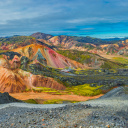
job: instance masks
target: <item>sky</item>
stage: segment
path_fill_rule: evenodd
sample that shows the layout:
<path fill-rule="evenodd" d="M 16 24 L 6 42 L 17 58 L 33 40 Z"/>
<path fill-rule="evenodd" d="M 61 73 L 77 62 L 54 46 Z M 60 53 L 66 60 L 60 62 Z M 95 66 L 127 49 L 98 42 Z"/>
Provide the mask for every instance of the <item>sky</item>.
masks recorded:
<path fill-rule="evenodd" d="M 117 37 L 121 38 L 124 37 L 128 37 L 128 0 L 0 0 L 0 37 L 10 36 L 17 35 L 30 35 L 36 32 L 40 32 L 55 35 L 61 35 L 82 36 L 88 36 L 100 38 L 112 38 Z"/>

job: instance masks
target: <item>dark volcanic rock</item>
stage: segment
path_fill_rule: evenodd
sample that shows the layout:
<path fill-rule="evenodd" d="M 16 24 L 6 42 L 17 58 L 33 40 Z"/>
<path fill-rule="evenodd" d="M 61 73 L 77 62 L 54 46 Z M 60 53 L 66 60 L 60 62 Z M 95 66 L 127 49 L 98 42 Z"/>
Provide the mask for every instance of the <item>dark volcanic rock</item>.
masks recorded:
<path fill-rule="evenodd" d="M 5 92 L 6 93 L 0 93 L 0 104 L 10 103 L 15 102 L 23 102 L 21 101 L 16 99 L 10 96 L 9 93 Z"/>
<path fill-rule="evenodd" d="M 111 98 L 115 98 L 119 97 L 120 99 L 127 100 L 128 98 L 128 87 L 117 87 L 119 88 L 115 88 L 107 93 L 98 99 Z"/>

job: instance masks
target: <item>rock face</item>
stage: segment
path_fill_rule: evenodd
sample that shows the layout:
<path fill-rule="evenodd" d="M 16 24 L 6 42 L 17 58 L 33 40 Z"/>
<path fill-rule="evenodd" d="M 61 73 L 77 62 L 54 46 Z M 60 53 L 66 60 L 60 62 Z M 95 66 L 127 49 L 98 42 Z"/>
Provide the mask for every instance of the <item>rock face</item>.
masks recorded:
<path fill-rule="evenodd" d="M 23 102 L 12 97 L 6 92 L 4 93 L 0 93 L 0 104 L 2 104 L 14 102 Z"/>
<path fill-rule="evenodd" d="M 36 87 L 46 87 L 59 90 L 64 90 L 65 88 L 66 87 L 56 81 L 52 78 L 48 78 L 47 76 L 47 78 L 43 76 L 36 75 L 32 75 L 31 79 L 32 81 L 32 85 Z"/>
<path fill-rule="evenodd" d="M 18 74 L 14 72 L 13 71 L 13 70 L 8 69 L 1 67 L 0 68 L 0 73 L 1 71 L 0 76 L 0 91 L 3 92 L 21 92 L 21 91 L 26 89 L 26 86 L 24 80 L 25 79 L 21 79 L 23 78 Z"/>

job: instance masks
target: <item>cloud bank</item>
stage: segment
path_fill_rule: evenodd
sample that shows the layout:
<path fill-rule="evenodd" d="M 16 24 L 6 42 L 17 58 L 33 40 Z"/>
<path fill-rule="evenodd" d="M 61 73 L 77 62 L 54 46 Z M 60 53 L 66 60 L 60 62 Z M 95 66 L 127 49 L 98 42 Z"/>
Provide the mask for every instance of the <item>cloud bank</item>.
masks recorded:
<path fill-rule="evenodd" d="M 123 37 L 128 36 L 128 19 L 127 15 L 128 9 L 128 4 L 127 0 L 62 0 L 64 1 L 56 0 L 21 0 L 3 0 L 5 1 L 0 1 L 0 36 L 23 35 L 29 35 L 35 32 L 42 32 L 51 34 L 56 35 L 66 35 L 83 36 L 87 36 L 87 35 L 100 38 Z"/>

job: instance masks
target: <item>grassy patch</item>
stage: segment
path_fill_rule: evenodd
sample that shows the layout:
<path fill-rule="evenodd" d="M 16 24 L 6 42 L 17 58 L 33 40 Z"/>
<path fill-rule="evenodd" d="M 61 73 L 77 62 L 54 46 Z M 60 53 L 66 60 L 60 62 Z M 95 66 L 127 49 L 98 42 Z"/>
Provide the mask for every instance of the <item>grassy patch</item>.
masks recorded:
<path fill-rule="evenodd" d="M 82 85 L 70 87 L 67 88 L 67 91 L 72 92 L 77 95 L 86 96 L 93 96 L 98 95 L 102 93 L 101 89 L 98 89 L 103 86 L 94 87 L 90 87 L 90 85 L 89 84 L 85 84 L 83 85 Z"/>
<path fill-rule="evenodd" d="M 37 87 L 33 89 L 33 90 L 37 91 L 35 90 L 39 91 L 37 90 L 46 91 L 51 91 L 52 89 L 51 88 L 43 87 Z"/>
<path fill-rule="evenodd" d="M 57 90 L 51 88 L 43 87 L 37 87 L 32 89 L 34 90 L 32 91 L 37 92 L 43 92 L 57 95 L 61 95 L 61 93 Z"/>
<path fill-rule="evenodd" d="M 76 103 L 80 101 L 72 101 L 59 99 L 51 99 L 53 100 L 48 100 L 43 102 L 43 104 L 61 104 L 65 102 L 70 103 Z"/>
<path fill-rule="evenodd" d="M 31 90 L 32 89 L 26 88 L 25 92 L 30 92 Z"/>
<path fill-rule="evenodd" d="M 29 100 L 24 100 L 24 102 L 34 104 L 39 104 L 33 99 L 27 99 Z"/>
<path fill-rule="evenodd" d="M 63 102 L 63 100 L 58 99 L 54 99 L 52 100 L 48 100 L 43 102 L 43 104 L 62 104 Z"/>
<path fill-rule="evenodd" d="M 113 57 L 112 60 L 116 62 L 118 62 L 124 64 L 128 64 L 128 59 L 121 57 Z"/>
<path fill-rule="evenodd" d="M 30 99 L 28 100 L 24 100 L 24 102 L 34 104 L 57 104 L 70 103 L 76 103 L 80 101 L 72 101 L 68 100 L 56 99 L 49 100 L 35 99 Z"/>

